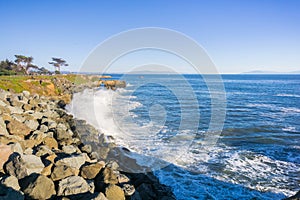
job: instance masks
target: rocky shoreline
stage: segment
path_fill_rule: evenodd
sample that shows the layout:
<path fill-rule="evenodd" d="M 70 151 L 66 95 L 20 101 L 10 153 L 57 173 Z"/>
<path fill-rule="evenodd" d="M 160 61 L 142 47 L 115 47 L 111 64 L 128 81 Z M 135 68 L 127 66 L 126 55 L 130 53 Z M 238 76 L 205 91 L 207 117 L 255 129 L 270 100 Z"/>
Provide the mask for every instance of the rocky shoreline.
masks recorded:
<path fill-rule="evenodd" d="M 119 166 L 119 159 L 125 159 L 137 165 L 135 161 L 123 155 L 124 148 L 118 146 L 103 134 L 83 120 L 79 120 L 68 114 L 64 108 L 66 104 L 64 100 L 35 94 L 25 91 L 18 93 L 0 90 L 0 199 L 73 199 L 116 200 L 162 199 L 166 200 L 175 198 L 170 188 L 159 183 L 158 179 L 151 172 L 145 173 L 135 173 L 135 169 L 123 171 L 123 166 Z M 96 82 L 76 86 L 68 83 L 59 83 L 62 87 L 63 93 L 72 96 L 73 93 L 97 86 Z"/>

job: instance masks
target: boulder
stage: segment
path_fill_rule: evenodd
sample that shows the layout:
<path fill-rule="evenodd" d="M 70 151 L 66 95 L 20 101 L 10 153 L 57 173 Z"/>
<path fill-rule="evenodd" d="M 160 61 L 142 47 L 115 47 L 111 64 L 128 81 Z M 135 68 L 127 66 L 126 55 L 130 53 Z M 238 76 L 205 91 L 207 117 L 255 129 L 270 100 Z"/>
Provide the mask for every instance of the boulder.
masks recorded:
<path fill-rule="evenodd" d="M 56 194 L 55 187 L 55 186 L 52 180 L 43 175 L 39 174 L 32 174 L 28 176 L 27 176 L 19 181 L 20 183 L 21 189 L 27 197 L 28 197 L 32 199 L 49 199 L 51 196 Z"/>
<path fill-rule="evenodd" d="M 130 180 L 127 176 L 123 174 L 119 174 L 118 177 L 118 181 L 120 184 L 129 182 Z"/>
<path fill-rule="evenodd" d="M 11 106 L 7 106 L 7 107 L 9 110 L 11 114 L 22 114 L 24 112 L 22 108 L 20 107 Z M 20 106 L 24 106 L 22 105 L 24 104 L 20 105 Z"/>
<path fill-rule="evenodd" d="M 29 98 L 30 96 L 30 92 L 25 90 L 22 92 L 22 93 L 24 97 Z"/>
<path fill-rule="evenodd" d="M 8 135 L 9 134 L 6 128 L 6 125 L 2 117 L 0 115 L 0 135 Z"/>
<path fill-rule="evenodd" d="M 71 168 L 80 169 L 80 168 L 87 160 L 88 156 L 84 153 L 82 154 L 69 156 L 64 158 L 59 159 L 55 164 L 58 166 L 59 165 L 65 165 L 71 167 Z"/>
<path fill-rule="evenodd" d="M 81 151 L 87 153 L 91 153 L 92 151 L 92 146 L 90 145 L 85 145 L 81 147 Z"/>
<path fill-rule="evenodd" d="M 99 193 L 94 197 L 90 200 L 108 200 L 102 192 Z"/>
<path fill-rule="evenodd" d="M 5 177 L 1 177 L 0 180 L 0 184 L 1 184 L 14 189 L 15 190 L 19 191 L 20 189 L 19 183 L 17 178 L 13 176 L 3 176 Z"/>
<path fill-rule="evenodd" d="M 51 149 L 58 149 L 58 144 L 56 140 L 52 137 L 46 137 L 44 138 L 42 143 L 47 146 Z"/>
<path fill-rule="evenodd" d="M 5 170 L 7 173 L 16 177 L 19 179 L 23 178 L 33 173 L 39 173 L 43 170 L 44 166 L 40 158 L 34 155 L 16 155 L 8 161 L 5 166 Z"/>
<path fill-rule="evenodd" d="M 0 158 L 0 171 L 3 171 L 3 166 L 8 160 L 10 156 L 13 152 L 11 149 L 12 148 L 8 145 L 6 145 L 0 144 L 0 153 L 1 151 Z"/>
<path fill-rule="evenodd" d="M 39 157 L 46 155 L 48 155 L 53 154 L 53 153 L 49 147 L 45 145 L 41 145 L 36 148 L 36 152 L 35 155 Z"/>
<path fill-rule="evenodd" d="M 110 184 L 105 190 L 105 194 L 107 199 L 110 200 L 125 200 L 125 198 L 124 191 L 118 186 Z"/>
<path fill-rule="evenodd" d="M 296 194 L 288 198 L 284 199 L 285 200 L 300 200 L 300 192 L 299 190 Z"/>
<path fill-rule="evenodd" d="M 65 124 L 61 123 L 59 123 L 56 128 L 57 136 L 57 140 L 63 140 L 71 138 L 73 134 L 71 130 L 68 130 L 68 129 Z"/>
<path fill-rule="evenodd" d="M 67 145 L 62 147 L 62 151 L 66 153 L 67 154 L 72 154 L 76 152 L 77 152 L 77 148 L 73 145 Z"/>
<path fill-rule="evenodd" d="M 3 200 L 24 200 L 24 197 L 22 193 L 4 185 L 1 185 L 0 183 L 0 199 Z"/>
<path fill-rule="evenodd" d="M 58 196 L 76 195 L 77 194 L 85 193 L 89 191 L 90 187 L 87 182 L 82 177 L 76 176 L 70 176 L 72 177 L 68 177 L 60 181 L 58 185 Z"/>
<path fill-rule="evenodd" d="M 23 154 L 23 150 L 20 144 L 21 143 L 16 142 L 14 143 L 9 144 L 10 147 L 13 152 L 16 152 L 20 154 Z"/>
<path fill-rule="evenodd" d="M 70 167 L 65 165 L 58 165 L 60 166 L 55 166 L 51 175 L 51 179 L 54 181 L 60 180 L 65 178 L 68 177 L 78 175 L 79 171 L 79 170 Z"/>
<path fill-rule="evenodd" d="M 46 125 L 49 129 L 53 129 L 57 127 L 57 123 L 53 120 L 49 118 L 43 118 L 41 122 L 41 124 L 42 124 Z M 42 115 L 43 117 L 43 113 L 41 113 Z"/>
<path fill-rule="evenodd" d="M 43 124 L 39 127 L 39 131 L 44 132 L 44 133 L 48 132 L 49 128 L 45 125 Z"/>
<path fill-rule="evenodd" d="M 24 123 L 26 125 L 32 130 L 34 131 L 35 129 L 36 131 L 39 125 L 38 121 L 36 120 L 25 120 Z"/>
<path fill-rule="evenodd" d="M 86 179 L 94 179 L 100 171 L 105 165 L 106 164 L 102 161 L 103 162 L 99 162 L 83 166 L 81 169 L 81 176 Z"/>
<path fill-rule="evenodd" d="M 134 194 L 135 190 L 134 186 L 129 184 L 124 184 L 122 187 L 122 188 L 124 192 L 125 196 L 130 196 Z"/>
<path fill-rule="evenodd" d="M 30 134 L 31 130 L 29 127 L 22 123 L 14 119 L 12 119 L 12 120 L 8 122 L 7 127 L 8 132 L 13 135 L 16 135 L 22 137 L 26 136 Z"/>
<path fill-rule="evenodd" d="M 19 142 L 23 139 L 21 137 L 12 135 L 1 135 L 0 133 L 0 144 L 7 144 L 12 143 Z"/>
<path fill-rule="evenodd" d="M 115 171 L 110 168 L 107 167 L 102 171 L 103 172 L 96 177 L 96 182 L 99 183 L 104 182 L 106 184 L 117 184 L 118 182 L 118 177 L 117 179 L 118 174 L 115 172 L 117 171 Z"/>

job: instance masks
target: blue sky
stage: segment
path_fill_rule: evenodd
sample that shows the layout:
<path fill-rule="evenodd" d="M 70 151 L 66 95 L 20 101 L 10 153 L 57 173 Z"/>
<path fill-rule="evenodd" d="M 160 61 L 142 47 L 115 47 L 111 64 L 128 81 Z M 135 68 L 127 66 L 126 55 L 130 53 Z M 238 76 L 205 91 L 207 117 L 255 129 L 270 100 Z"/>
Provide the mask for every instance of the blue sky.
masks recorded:
<path fill-rule="evenodd" d="M 52 57 L 62 57 L 71 65 L 66 70 L 75 71 L 79 69 L 83 61 L 96 46 L 110 36 L 129 29 L 145 27 L 162 27 L 176 30 L 189 36 L 203 46 L 221 73 L 236 73 L 253 70 L 293 71 L 300 70 L 300 1 L 260 0 L 211 1 L 191 0 L 184 1 L 166 0 L 139 1 L 135 0 L 124 1 L 58 0 L 45 0 L 41 1 L 33 0 L 0 0 L 0 6 L 1 10 L 0 15 L 1 24 L 0 41 L 0 59 L 13 59 L 15 54 L 33 55 L 35 64 L 46 67 L 51 68 L 48 63 Z"/>

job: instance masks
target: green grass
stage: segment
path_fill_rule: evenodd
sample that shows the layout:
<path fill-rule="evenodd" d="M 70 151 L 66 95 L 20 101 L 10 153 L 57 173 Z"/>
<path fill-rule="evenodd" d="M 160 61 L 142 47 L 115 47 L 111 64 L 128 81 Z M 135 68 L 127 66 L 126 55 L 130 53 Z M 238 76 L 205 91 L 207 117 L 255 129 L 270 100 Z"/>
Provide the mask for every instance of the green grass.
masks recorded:
<path fill-rule="evenodd" d="M 22 76 L 18 75 L 14 76 L 0 76 L 0 88 L 4 90 L 9 90 L 18 93 L 22 92 L 23 90 L 27 90 L 34 93 L 42 94 L 44 90 L 48 90 L 50 89 L 46 87 L 53 83 L 52 80 L 56 77 L 60 78 L 64 78 L 68 80 L 76 85 L 81 85 L 79 84 L 87 83 L 89 80 L 87 76 L 77 75 L 72 74 L 68 75 L 61 75 L 47 76 L 43 75 L 37 76 Z M 58 94 L 62 94 L 59 88 L 54 88 L 53 94 L 54 93 Z M 42 80 L 41 84 L 40 80 Z"/>

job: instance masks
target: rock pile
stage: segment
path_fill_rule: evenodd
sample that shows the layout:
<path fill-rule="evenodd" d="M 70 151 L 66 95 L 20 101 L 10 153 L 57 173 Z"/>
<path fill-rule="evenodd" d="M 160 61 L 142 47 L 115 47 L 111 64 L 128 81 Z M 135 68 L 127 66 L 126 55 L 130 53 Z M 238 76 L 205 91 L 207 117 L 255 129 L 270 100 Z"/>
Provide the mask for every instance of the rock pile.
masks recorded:
<path fill-rule="evenodd" d="M 108 155 L 117 146 L 113 143 L 110 143 L 103 134 L 82 120 L 76 120 L 64 110 L 65 103 L 60 100 L 52 100 L 48 97 L 33 95 L 26 91 L 20 94 L 16 94 L 1 90 L 0 91 L 0 199 L 93 199 L 97 200 L 150 199 L 175 199 L 169 188 L 160 184 L 153 174 L 128 174 L 121 172 L 118 163 L 112 160 L 106 160 Z"/>

